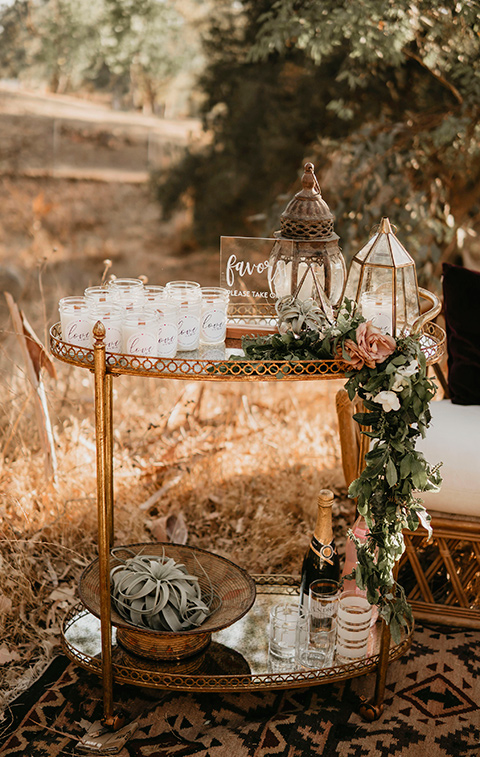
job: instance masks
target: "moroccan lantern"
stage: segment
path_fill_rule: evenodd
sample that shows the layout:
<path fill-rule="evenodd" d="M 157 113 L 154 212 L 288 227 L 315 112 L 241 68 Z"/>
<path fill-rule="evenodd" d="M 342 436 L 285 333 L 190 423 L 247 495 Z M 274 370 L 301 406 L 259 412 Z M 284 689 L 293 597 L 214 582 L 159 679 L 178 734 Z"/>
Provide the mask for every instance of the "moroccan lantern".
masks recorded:
<path fill-rule="evenodd" d="M 302 190 L 295 195 L 281 215 L 280 222 L 281 229 L 273 234 L 276 240 L 271 251 L 269 262 L 269 284 L 271 292 L 279 299 L 290 295 L 302 302 L 312 297 L 330 322 L 334 320 L 334 310 L 341 304 L 346 276 L 346 267 L 338 242 L 339 238 L 334 229 L 334 216 L 322 196 L 312 163 L 305 163 L 302 181 Z"/>
<path fill-rule="evenodd" d="M 377 230 L 362 249 L 356 253 L 351 262 L 345 287 L 345 297 L 356 302 L 363 316 L 384 332 L 396 337 L 404 333 L 408 333 L 420 313 L 419 293 L 414 260 L 396 237 L 388 218 L 383 217 Z"/>

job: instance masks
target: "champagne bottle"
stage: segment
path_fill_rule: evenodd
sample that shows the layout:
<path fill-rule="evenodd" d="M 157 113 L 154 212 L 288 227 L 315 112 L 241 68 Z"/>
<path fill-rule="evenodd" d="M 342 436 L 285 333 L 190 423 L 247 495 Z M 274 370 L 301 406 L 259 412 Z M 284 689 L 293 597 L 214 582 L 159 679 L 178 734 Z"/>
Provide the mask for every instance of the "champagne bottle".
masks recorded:
<path fill-rule="evenodd" d="M 319 494 L 318 501 L 318 509 L 316 525 L 307 551 L 303 560 L 300 590 L 300 606 L 308 604 L 308 596 L 309 588 L 312 582 L 320 578 L 338 580 L 340 575 L 339 559 L 333 538 L 332 517 L 333 494 L 330 490 L 322 489 Z"/>

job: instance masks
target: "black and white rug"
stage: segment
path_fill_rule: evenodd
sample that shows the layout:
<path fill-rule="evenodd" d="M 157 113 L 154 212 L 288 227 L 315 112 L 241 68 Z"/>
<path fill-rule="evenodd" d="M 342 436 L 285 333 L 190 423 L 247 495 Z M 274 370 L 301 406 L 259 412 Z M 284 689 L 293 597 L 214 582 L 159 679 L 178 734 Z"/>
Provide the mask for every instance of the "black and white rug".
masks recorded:
<path fill-rule="evenodd" d="M 480 631 L 417 625 L 411 649 L 400 659 L 391 664 L 388 673 L 384 715 L 377 721 L 367 724 L 357 713 L 358 694 L 372 694 L 375 677 L 355 679 L 345 684 L 276 692 L 194 694 L 170 692 L 149 693 L 129 686 L 115 687 L 115 700 L 137 723 L 137 729 L 118 753 L 122 757 L 298 757 L 312 755 L 339 757 L 475 757 L 480 754 Z M 84 734 L 86 724 L 102 717 L 102 691 L 99 679 L 83 671 L 63 657 L 58 657 L 32 687 L 13 702 L 7 714 L 8 732 L 3 732 L 0 754 L 6 757 L 67 757 L 79 754 L 78 739 Z"/>

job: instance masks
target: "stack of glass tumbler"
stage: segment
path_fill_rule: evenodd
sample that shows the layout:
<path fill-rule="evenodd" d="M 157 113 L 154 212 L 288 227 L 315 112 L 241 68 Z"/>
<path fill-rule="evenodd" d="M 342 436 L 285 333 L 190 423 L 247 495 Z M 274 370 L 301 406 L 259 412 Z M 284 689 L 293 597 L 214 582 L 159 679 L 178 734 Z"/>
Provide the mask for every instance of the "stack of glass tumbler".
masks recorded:
<path fill-rule="evenodd" d="M 297 670 L 329 668 L 336 664 L 342 665 L 359 662 L 369 653 L 370 633 L 372 621 L 372 609 L 363 592 L 358 589 L 341 591 L 339 582 L 328 579 L 318 579 L 311 584 L 307 603 L 299 607 L 297 603 L 281 603 L 271 608 L 268 629 L 268 665 L 271 672 L 289 672 Z"/>
<path fill-rule="evenodd" d="M 94 286 L 86 289 L 83 296 L 73 296 L 62 298 L 59 303 L 60 318 L 63 341 L 79 347 L 93 348 L 93 327 L 100 320 L 104 325 L 106 351 L 114 353 L 120 353 L 145 357 L 173 358 L 177 353 L 197 350 L 200 345 L 218 345 L 225 341 L 229 290 L 218 287 L 201 287 L 199 283 L 191 281 L 172 281 L 163 286 L 146 286 L 140 279 L 118 278 L 103 286 Z"/>

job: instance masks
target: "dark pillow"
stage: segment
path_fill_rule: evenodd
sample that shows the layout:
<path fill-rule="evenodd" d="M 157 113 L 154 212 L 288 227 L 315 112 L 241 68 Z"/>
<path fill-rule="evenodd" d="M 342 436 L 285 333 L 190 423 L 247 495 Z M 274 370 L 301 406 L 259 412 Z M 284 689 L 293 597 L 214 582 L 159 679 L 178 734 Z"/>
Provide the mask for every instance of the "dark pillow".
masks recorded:
<path fill-rule="evenodd" d="M 448 385 L 452 403 L 463 405 L 480 404 L 480 273 L 460 266 L 443 263 L 443 292 L 446 327 L 448 359 Z"/>

